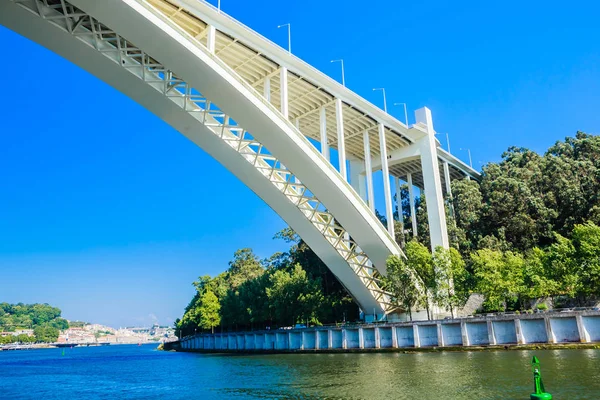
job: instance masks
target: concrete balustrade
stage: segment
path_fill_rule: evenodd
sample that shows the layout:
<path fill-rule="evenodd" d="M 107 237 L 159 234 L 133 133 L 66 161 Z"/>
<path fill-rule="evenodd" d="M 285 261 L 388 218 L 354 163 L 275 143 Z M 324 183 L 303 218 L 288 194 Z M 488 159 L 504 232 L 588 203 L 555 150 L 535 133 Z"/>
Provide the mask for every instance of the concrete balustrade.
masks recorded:
<path fill-rule="evenodd" d="M 388 324 L 374 324 L 265 331 L 206 334 L 199 334 L 181 339 L 181 350 L 186 351 L 231 352 L 308 352 L 331 351 L 358 351 L 365 350 L 473 346 L 497 346 L 545 343 L 553 344 L 568 343 L 585 343 L 600 342 L 600 311 L 583 311 L 579 312 L 509 315 L 449 320 L 408 322 Z"/>

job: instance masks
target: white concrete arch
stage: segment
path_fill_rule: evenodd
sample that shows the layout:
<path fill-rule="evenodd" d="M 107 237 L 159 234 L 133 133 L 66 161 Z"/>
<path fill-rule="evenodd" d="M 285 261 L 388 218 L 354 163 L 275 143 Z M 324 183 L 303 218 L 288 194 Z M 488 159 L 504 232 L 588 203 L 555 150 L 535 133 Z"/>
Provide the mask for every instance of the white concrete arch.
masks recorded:
<path fill-rule="evenodd" d="M 283 114 L 267 101 L 233 69 L 213 54 L 215 46 L 209 28 L 206 46 L 143 0 L 1 0 L 0 5 L 0 23 L 63 56 L 127 95 L 164 120 L 210 154 L 233 173 L 274 209 L 311 247 L 346 287 L 364 311 L 381 315 L 393 311 L 389 296 L 379 287 L 379 276 L 385 273 L 385 261 L 389 255 L 402 253 L 395 242 L 354 190 Z"/>

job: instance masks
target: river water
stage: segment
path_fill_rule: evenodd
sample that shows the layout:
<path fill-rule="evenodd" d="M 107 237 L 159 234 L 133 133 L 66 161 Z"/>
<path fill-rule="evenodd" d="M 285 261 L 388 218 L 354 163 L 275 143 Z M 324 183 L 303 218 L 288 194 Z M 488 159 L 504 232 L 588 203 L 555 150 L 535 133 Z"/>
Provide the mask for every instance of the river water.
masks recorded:
<path fill-rule="evenodd" d="M 156 351 L 152 345 L 64 349 L 52 349 L 0 352 L 0 399 L 170 399 L 447 399 L 528 399 L 532 388 L 530 361 L 533 353 L 540 359 L 546 388 L 557 400 L 600 399 L 600 350 L 499 351 L 430 353 L 251 355 L 207 355 Z"/>

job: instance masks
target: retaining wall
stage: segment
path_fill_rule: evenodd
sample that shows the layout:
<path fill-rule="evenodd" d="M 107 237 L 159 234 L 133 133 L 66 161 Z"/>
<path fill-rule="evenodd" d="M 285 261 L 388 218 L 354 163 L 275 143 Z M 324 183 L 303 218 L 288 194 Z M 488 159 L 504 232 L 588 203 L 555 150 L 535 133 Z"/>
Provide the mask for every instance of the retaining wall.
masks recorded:
<path fill-rule="evenodd" d="M 437 347 L 513 345 L 541 343 L 585 343 L 600 342 L 600 311 L 584 311 L 577 312 L 524 315 L 510 315 L 431 321 L 419 321 L 410 323 L 372 324 L 332 327 L 323 327 L 283 330 L 270 330 L 251 332 L 240 332 L 209 334 L 200 334 L 183 338 L 180 342 L 181 351 L 238 352 L 358 351 L 365 349 L 395 349 Z"/>

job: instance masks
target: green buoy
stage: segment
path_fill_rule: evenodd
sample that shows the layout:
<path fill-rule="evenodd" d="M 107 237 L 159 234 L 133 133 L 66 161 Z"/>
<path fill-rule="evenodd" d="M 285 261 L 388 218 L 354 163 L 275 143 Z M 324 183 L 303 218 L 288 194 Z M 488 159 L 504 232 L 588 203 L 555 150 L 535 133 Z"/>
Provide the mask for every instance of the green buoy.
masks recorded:
<path fill-rule="evenodd" d="M 545 392 L 540 370 L 540 365 L 539 360 L 534 355 L 532 361 L 532 366 L 534 381 L 534 392 L 530 396 L 530 400 L 552 400 L 552 395 Z"/>

